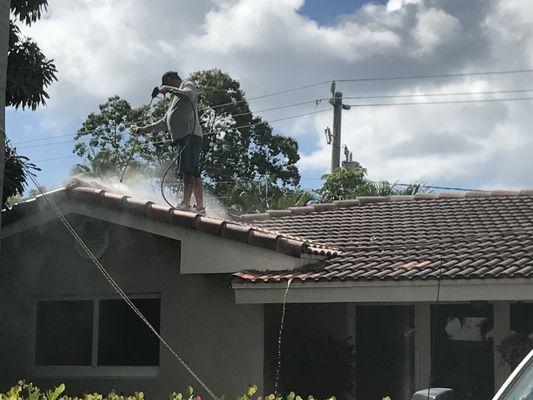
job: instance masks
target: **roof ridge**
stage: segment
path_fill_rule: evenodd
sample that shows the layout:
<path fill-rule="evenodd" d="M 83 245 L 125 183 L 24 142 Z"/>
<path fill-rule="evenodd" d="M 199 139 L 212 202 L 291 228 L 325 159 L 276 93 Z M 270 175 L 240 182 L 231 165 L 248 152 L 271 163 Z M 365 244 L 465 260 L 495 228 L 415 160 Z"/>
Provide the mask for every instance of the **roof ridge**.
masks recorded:
<path fill-rule="evenodd" d="M 412 195 L 365 196 L 359 196 L 353 199 L 338 200 L 328 203 L 319 203 L 310 205 L 279 210 L 267 210 L 262 213 L 242 214 L 239 219 L 246 222 L 261 221 L 279 217 L 284 217 L 323 211 L 333 210 L 352 207 L 369 204 L 404 201 L 445 199 L 456 199 L 460 200 L 481 198 L 498 197 L 533 197 L 533 189 L 523 189 L 521 190 L 474 190 L 459 192 L 419 193 Z"/>

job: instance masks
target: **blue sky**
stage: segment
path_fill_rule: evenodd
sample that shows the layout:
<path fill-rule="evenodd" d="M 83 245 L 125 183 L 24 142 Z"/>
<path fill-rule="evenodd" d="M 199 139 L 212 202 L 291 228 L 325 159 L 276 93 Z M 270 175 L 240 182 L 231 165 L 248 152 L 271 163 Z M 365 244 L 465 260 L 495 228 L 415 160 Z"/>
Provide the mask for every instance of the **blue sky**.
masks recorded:
<path fill-rule="evenodd" d="M 72 8 L 72 0 L 54 0 L 43 19 L 23 32 L 35 39 L 48 57 L 55 59 L 59 72 L 59 81 L 51 88 L 49 105 L 34 112 L 7 110 L 7 130 L 20 152 L 35 161 L 62 158 L 58 160 L 37 162 L 42 169 L 38 179 L 50 189 L 60 186 L 76 159 L 72 157 L 73 142 L 58 136 L 75 133 L 86 116 L 110 96 L 116 94 L 130 101 L 134 107 L 146 102 L 148 93 L 164 71 L 176 68 L 185 75 L 201 69 L 220 68 L 238 80 L 249 97 L 326 80 L 359 77 L 382 77 L 533 68 L 533 3 L 487 0 L 381 0 L 372 2 L 337 0 L 276 0 L 274 8 L 272 0 L 181 0 L 179 23 L 167 16 L 175 8 L 177 0 L 159 0 L 158 7 L 143 0 L 100 0 L 93 2 L 80 1 Z M 529 102 L 515 101 L 506 103 L 443 105 L 434 106 L 354 108 L 343 113 L 342 142 L 367 169 L 370 178 L 402 182 L 423 181 L 432 185 L 479 188 L 533 188 L 532 162 L 533 138 L 529 133 L 533 120 Z M 323 132 L 332 122 L 331 107 L 324 101 L 316 108 L 313 100 L 329 96 L 329 84 L 250 102 L 252 111 L 305 101 L 308 105 L 259 113 L 266 121 L 324 109 L 324 113 L 272 123 L 275 131 L 295 138 L 299 142 L 301 159 L 298 165 L 306 187 L 318 186 L 320 175 L 329 170 L 331 147 L 326 144 Z M 465 92 L 533 88 L 533 73 L 426 80 L 339 83 L 337 88 L 347 96 Z M 374 100 L 351 99 L 361 105 Z"/>
<path fill-rule="evenodd" d="M 368 2 L 363 0 L 307 0 L 304 5 L 300 10 L 301 14 L 306 16 L 322 25 L 331 25 L 337 22 L 339 16 L 352 13 Z M 372 2 L 378 4 L 386 4 L 386 0 L 376 0 Z"/>

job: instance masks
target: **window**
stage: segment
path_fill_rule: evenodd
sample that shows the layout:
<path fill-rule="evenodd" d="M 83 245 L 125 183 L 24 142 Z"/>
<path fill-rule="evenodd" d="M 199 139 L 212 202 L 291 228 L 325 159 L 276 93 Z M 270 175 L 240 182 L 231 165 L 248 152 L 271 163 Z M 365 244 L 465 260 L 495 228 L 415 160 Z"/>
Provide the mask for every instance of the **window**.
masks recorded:
<path fill-rule="evenodd" d="M 479 400 L 490 399 L 493 394 L 494 384 L 493 341 L 492 337 L 493 321 L 493 314 L 492 305 L 481 303 L 472 303 L 468 304 L 442 304 L 432 306 L 431 314 L 432 352 L 432 386 L 450 388 L 454 389 L 456 398 L 461 399 Z"/>
<path fill-rule="evenodd" d="M 159 362 L 159 341 L 155 336 L 123 300 L 100 300 L 99 327 L 98 365 L 121 365 L 140 366 L 144 365 L 157 366 Z M 151 323 L 159 332 L 160 305 L 159 300 L 149 299 L 138 299 L 133 302 L 141 312 Z"/>
<path fill-rule="evenodd" d="M 159 341 L 149 329 L 128 306 L 122 299 L 101 299 L 88 300 L 40 301 L 37 306 L 36 342 L 35 365 L 40 366 L 155 366 L 159 365 Z M 158 332 L 160 328 L 160 298 L 132 298 L 133 302 Z"/>
<path fill-rule="evenodd" d="M 36 365 L 91 365 L 92 339 L 93 306 L 92 301 L 44 301 L 38 303 L 37 312 Z"/>
<path fill-rule="evenodd" d="M 409 399 L 414 391 L 414 306 L 383 306 L 373 305 L 371 306 L 358 306 L 356 313 L 356 372 L 358 379 L 356 385 L 356 398 L 365 399 L 388 396 L 394 399 L 400 398 Z"/>

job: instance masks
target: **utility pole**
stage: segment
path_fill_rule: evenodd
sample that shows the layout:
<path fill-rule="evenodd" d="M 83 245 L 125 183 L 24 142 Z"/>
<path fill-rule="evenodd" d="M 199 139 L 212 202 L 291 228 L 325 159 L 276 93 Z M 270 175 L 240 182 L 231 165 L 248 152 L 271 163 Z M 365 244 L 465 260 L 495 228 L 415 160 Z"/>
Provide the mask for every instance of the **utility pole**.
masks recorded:
<path fill-rule="evenodd" d="M 8 39 L 9 35 L 10 0 L 0 1 L 0 203 L 3 195 L 4 170 L 5 158 L 5 144 L 6 140 L 5 129 L 5 107 L 7 72 Z M 0 232 L 1 230 L 1 206 L 0 204 Z"/>
<path fill-rule="evenodd" d="M 332 141 L 332 147 L 331 170 L 332 171 L 340 167 L 341 139 L 342 110 L 349 110 L 351 107 L 342 103 L 342 93 L 337 91 L 335 81 L 333 81 L 331 85 L 331 89 L 332 97 L 329 102 L 334 108 L 333 128 Z"/>

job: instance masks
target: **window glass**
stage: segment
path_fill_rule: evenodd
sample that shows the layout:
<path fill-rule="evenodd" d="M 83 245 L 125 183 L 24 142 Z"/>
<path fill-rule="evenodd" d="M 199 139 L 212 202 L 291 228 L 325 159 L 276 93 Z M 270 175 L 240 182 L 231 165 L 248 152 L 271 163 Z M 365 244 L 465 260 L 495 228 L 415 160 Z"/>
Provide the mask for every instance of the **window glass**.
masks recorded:
<path fill-rule="evenodd" d="M 92 301 L 43 301 L 37 304 L 36 356 L 36 365 L 91 365 L 92 339 L 93 305 Z"/>
<path fill-rule="evenodd" d="M 99 324 L 98 365 L 109 366 L 159 366 L 159 341 L 149 329 L 129 307 L 124 301 L 118 300 L 101 300 L 99 307 Z M 151 323 L 158 332 L 160 324 L 160 299 L 134 299 L 133 302 Z"/>
<path fill-rule="evenodd" d="M 516 303 L 510 305 L 510 334 L 503 339 L 497 348 L 503 361 L 513 370 L 529 352 L 533 347 L 533 304 L 529 303 Z"/>
<path fill-rule="evenodd" d="M 484 303 L 474 304 L 440 305 L 432 306 L 431 313 L 432 353 L 432 387 L 453 388 L 457 399 L 467 400 L 483 400 L 490 399 L 494 393 L 493 354 L 493 342 L 492 337 L 493 317 L 492 306 Z"/>
<path fill-rule="evenodd" d="M 388 396 L 394 399 L 410 398 L 414 388 L 414 306 L 358 306 L 356 310 L 356 398 L 363 399 L 380 398 Z"/>

